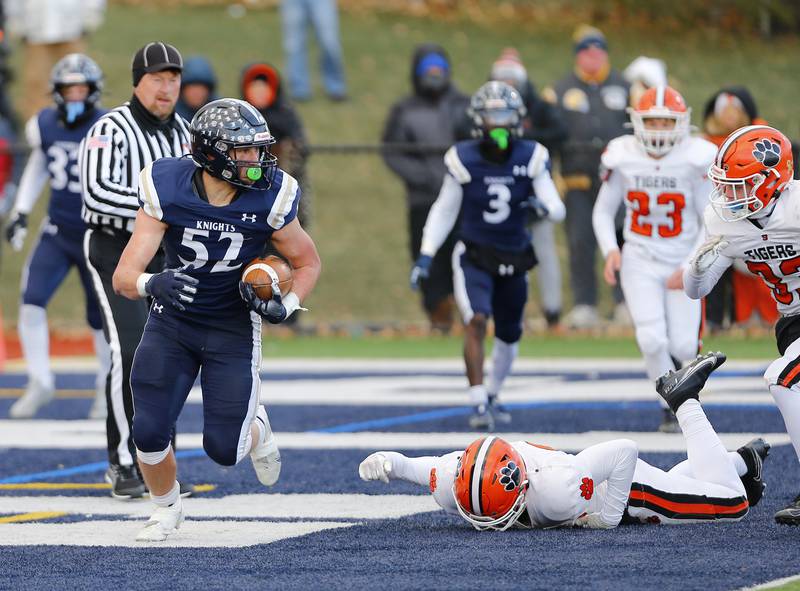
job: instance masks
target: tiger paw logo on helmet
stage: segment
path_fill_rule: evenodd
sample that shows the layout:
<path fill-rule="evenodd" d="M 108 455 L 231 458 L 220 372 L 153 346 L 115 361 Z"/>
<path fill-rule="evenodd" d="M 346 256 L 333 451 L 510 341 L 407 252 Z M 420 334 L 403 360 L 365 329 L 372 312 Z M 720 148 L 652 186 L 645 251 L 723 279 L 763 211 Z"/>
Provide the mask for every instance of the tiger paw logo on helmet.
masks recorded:
<path fill-rule="evenodd" d="M 507 465 L 501 468 L 499 472 L 501 476 L 499 480 L 500 484 L 503 485 L 505 490 L 509 492 L 519 487 L 521 480 L 521 473 L 518 465 L 513 461 L 509 461 Z"/>
<path fill-rule="evenodd" d="M 765 139 L 759 141 L 754 144 L 755 148 L 752 153 L 755 158 L 766 166 L 771 168 L 776 166 L 780 162 L 781 150 L 780 144 L 771 141 L 765 138 Z"/>

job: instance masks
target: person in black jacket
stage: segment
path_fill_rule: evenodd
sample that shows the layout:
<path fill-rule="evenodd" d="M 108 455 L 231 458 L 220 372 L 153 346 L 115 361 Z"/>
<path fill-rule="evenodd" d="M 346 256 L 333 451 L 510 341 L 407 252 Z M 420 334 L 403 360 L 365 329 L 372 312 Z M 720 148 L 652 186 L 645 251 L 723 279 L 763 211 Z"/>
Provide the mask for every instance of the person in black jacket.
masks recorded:
<path fill-rule="evenodd" d="M 240 83 L 241 97 L 259 110 L 265 118 L 272 134 L 276 139 L 276 144 L 271 147 L 271 151 L 277 156 L 281 167 L 298 181 L 303 194 L 298 215 L 299 222 L 307 229 L 310 222 L 310 190 L 305 172 L 306 161 L 309 154 L 305 130 L 299 114 L 285 97 L 281 75 L 277 69 L 269 63 L 260 62 L 247 65 L 242 72 Z"/>
<path fill-rule="evenodd" d="M 458 139 L 459 129 L 465 118 L 469 97 L 458 90 L 452 81 L 452 69 L 448 56 L 440 45 L 424 44 L 417 47 L 413 55 L 411 66 L 412 93 L 396 102 L 392 107 L 383 132 L 383 159 L 388 166 L 406 185 L 411 260 L 415 261 L 419 255 L 422 232 L 430 208 L 437 197 L 445 175 L 444 152 Z M 452 272 L 450 259 L 455 242 L 452 232 L 434 258 L 429 277 L 421 286 L 424 308 L 434 330 L 449 331 L 453 321 Z"/>
<path fill-rule="evenodd" d="M 175 109 L 177 113 L 190 122 L 197 111 L 207 103 L 217 99 L 216 92 L 217 80 L 210 62 L 203 56 L 194 56 L 185 60 L 181 84 L 181 92 Z"/>

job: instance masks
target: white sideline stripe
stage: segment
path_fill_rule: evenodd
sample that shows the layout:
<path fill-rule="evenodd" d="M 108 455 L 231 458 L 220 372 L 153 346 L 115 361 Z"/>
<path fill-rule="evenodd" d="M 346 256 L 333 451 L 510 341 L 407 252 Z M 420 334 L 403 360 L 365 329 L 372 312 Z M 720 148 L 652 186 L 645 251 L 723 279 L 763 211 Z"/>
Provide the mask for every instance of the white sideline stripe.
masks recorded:
<path fill-rule="evenodd" d="M 135 537 L 144 523 L 140 521 L 91 521 L 72 523 L 36 523 L 0 524 L 0 546 L 36 545 L 41 546 L 91 546 L 140 548 L 145 547 L 167 548 L 184 547 L 206 548 L 227 547 L 233 548 L 267 544 L 286 539 L 333 529 L 350 527 L 358 523 L 336 522 L 275 522 L 253 521 L 198 521 L 186 520 L 177 532 L 164 541 L 145 543 L 135 541 Z"/>
<path fill-rule="evenodd" d="M 389 449 L 462 449 L 483 434 L 478 432 L 386 432 L 367 431 L 348 433 L 275 432 L 280 449 L 361 449 L 366 450 Z M 0 448 L 37 449 L 106 449 L 104 422 L 84 420 L 74 421 L 0 420 Z M 687 449 L 682 434 L 665 434 L 654 432 L 608 431 L 590 431 L 583 433 L 501 433 L 502 437 L 510 441 L 522 440 L 545 444 L 566 451 L 579 451 L 591 445 L 618 438 L 628 438 L 636 441 L 641 451 L 664 452 L 683 452 Z M 790 440 L 786 433 L 720 433 L 720 438 L 727 449 L 735 449 L 754 437 L 763 437 L 774 446 L 788 444 Z M 181 449 L 202 449 L 202 433 L 180 433 Z"/>
<path fill-rule="evenodd" d="M 738 591 L 757 591 L 776 588 L 795 581 L 800 581 L 800 574 L 770 581 L 754 586 L 740 588 Z"/>
<path fill-rule="evenodd" d="M 203 517 L 224 519 L 237 518 L 270 519 L 280 518 L 311 519 L 395 519 L 416 514 L 438 510 L 438 506 L 432 496 L 427 494 L 412 495 L 316 494 L 238 494 L 217 498 L 189 498 L 182 501 L 187 518 Z M 35 512 L 62 512 L 79 515 L 103 515 L 143 519 L 149 518 L 153 511 L 152 503 L 135 501 L 122 503 L 108 496 L 0 496 L 0 514 L 11 514 Z M 353 481 L 358 479 L 357 468 L 352 473 Z M 426 492 L 426 488 L 420 487 L 420 492 Z"/>

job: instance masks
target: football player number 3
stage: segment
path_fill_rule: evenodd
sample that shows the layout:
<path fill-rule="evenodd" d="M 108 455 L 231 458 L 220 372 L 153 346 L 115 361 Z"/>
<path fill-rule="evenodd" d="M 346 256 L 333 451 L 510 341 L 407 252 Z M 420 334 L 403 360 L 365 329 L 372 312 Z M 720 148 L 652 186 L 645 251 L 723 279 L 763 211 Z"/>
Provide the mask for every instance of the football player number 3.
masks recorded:
<path fill-rule="evenodd" d="M 667 238 L 678 236 L 682 230 L 682 211 L 685 206 L 685 195 L 678 193 L 660 193 L 656 199 L 656 204 L 666 206 L 672 205 L 672 210 L 667 213 L 669 224 L 662 224 L 657 226 L 657 232 L 660 237 Z M 650 197 L 647 193 L 640 191 L 628 191 L 626 198 L 631 207 L 631 231 L 637 234 L 648 236 L 653 236 L 653 223 L 643 222 L 641 218 L 650 215 Z"/>
<path fill-rule="evenodd" d="M 210 232 L 207 230 L 185 228 L 181 243 L 181 245 L 190 249 L 195 252 L 195 259 L 191 261 L 179 257 L 184 265 L 198 269 L 205 265 L 209 260 L 209 252 L 204 243 L 194 238 L 200 236 L 208 239 Z M 230 241 L 222 260 L 219 260 L 215 263 L 210 272 L 223 272 L 232 271 L 241 267 L 242 263 L 232 265 L 228 262 L 237 258 L 243 243 L 243 236 L 241 233 L 225 232 L 221 232 L 217 241 Z"/>
<path fill-rule="evenodd" d="M 751 273 L 758 275 L 769 285 L 773 292 L 773 296 L 777 302 L 787 305 L 793 302 L 795 291 L 789 291 L 786 284 L 782 281 L 782 277 L 784 277 L 795 274 L 800 270 L 800 257 L 793 258 L 780 261 L 779 266 L 781 276 L 779 277 L 767 263 L 762 261 L 746 261 L 746 264 Z"/>
<path fill-rule="evenodd" d="M 487 194 L 496 197 L 488 202 L 491 209 L 483 212 L 483 217 L 484 221 L 490 224 L 498 224 L 503 222 L 509 217 L 511 209 L 510 207 L 511 195 L 510 189 L 505 185 L 496 183 L 490 184 L 487 188 Z"/>

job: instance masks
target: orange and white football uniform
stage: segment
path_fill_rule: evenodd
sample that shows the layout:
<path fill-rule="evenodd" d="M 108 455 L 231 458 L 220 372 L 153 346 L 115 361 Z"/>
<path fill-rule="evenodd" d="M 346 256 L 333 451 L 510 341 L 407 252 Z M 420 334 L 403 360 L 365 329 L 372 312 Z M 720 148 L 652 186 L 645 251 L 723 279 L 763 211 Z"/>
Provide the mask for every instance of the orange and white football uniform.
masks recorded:
<path fill-rule="evenodd" d="M 645 361 L 648 377 L 653 380 L 674 367 L 671 357 L 681 362 L 693 358 L 698 352 L 701 321 L 701 303 L 688 298 L 680 289 L 667 289 L 666 280 L 684 265 L 704 237 L 702 217 L 712 187 L 705 174 L 717 151 L 714 145 L 700 138 L 686 137 L 660 158 L 653 158 L 635 136 L 625 135 L 611 141 L 602 157 L 604 180 L 593 210 L 593 227 L 604 258 L 619 248 L 614 227 L 614 218 L 620 206 L 625 205 L 624 242 L 621 256 L 620 281 L 635 328 L 637 342 Z"/>

